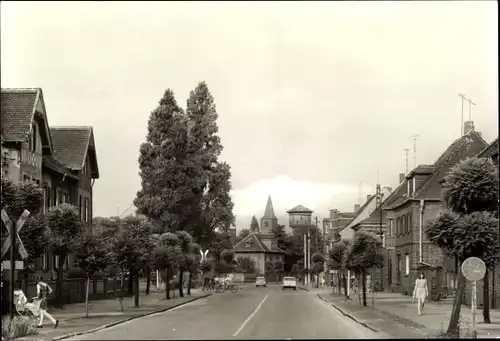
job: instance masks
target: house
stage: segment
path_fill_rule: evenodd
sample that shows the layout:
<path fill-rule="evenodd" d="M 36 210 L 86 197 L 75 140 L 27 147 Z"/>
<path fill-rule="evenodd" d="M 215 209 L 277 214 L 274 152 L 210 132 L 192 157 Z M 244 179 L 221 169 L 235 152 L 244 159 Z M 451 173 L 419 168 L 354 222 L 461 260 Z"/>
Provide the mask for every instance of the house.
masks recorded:
<path fill-rule="evenodd" d="M 362 221 L 368 218 L 377 207 L 377 203 L 376 196 L 367 195 L 367 200 L 360 208 L 359 205 L 355 205 L 355 216 L 351 219 L 347 225 L 340 229 L 339 233 L 342 240 L 351 240 L 354 236 L 355 230 L 352 228 Z M 392 187 L 386 186 L 381 189 L 382 198 L 387 198 L 392 191 Z"/>
<path fill-rule="evenodd" d="M 340 231 L 355 217 L 356 213 L 354 212 L 341 212 L 335 208 L 330 210 L 329 218 L 324 218 L 323 223 L 327 232 L 326 234 L 327 240 L 327 247 L 329 251 L 333 244 L 341 239 L 340 235 Z"/>
<path fill-rule="evenodd" d="M 36 87 L 28 89 L 1 89 L 1 127 L 3 143 L 2 148 L 2 177 L 9 179 L 14 183 L 33 183 L 39 185 L 44 191 L 44 202 L 42 210 L 44 213 L 49 208 L 64 203 L 68 203 L 78 208 L 80 217 L 87 227 L 91 229 L 93 200 L 93 186 L 95 179 L 99 179 L 99 172 L 93 130 L 91 126 L 79 127 L 68 126 L 62 127 L 49 127 L 42 89 Z M 50 273 L 57 268 L 57 258 L 47 254 L 35 263 L 35 270 Z M 66 266 L 69 266 L 69 259 Z"/>
<path fill-rule="evenodd" d="M 390 253 L 392 270 L 390 290 L 407 294 L 412 294 L 414 282 L 420 271 L 426 273 L 430 286 L 431 296 L 445 287 L 450 289 L 455 286 L 454 274 L 457 266 L 453 259 L 445 256 L 441 249 L 428 241 L 424 231 L 429 222 L 435 219 L 445 206 L 442 196 L 441 181 L 454 165 L 465 158 L 476 155 L 487 146 L 480 133 L 474 131 L 473 122 L 466 122 L 464 135 L 452 143 L 432 165 L 420 165 L 407 174 L 402 182 L 383 204 L 382 208 L 386 213 L 389 228 L 385 241 L 395 247 Z"/>
<path fill-rule="evenodd" d="M 273 269 L 276 262 L 281 262 L 282 265 L 284 261 L 285 252 L 279 248 L 272 232 L 272 229 L 278 225 L 278 220 L 274 213 L 271 197 L 269 195 L 265 210 L 263 217 L 262 215 L 259 231 L 250 233 L 249 235 L 237 243 L 234 247 L 235 259 L 243 257 L 250 257 L 255 261 L 256 271 L 256 275 L 262 275 L 267 274 L 266 263 L 273 264 Z"/>

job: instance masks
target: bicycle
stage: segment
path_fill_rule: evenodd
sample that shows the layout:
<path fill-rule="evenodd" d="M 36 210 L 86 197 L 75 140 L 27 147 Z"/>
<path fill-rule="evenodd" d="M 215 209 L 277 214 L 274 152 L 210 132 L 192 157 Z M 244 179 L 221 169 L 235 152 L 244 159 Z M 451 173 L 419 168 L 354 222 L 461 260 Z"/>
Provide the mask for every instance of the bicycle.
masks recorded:
<path fill-rule="evenodd" d="M 434 296 L 432 297 L 433 301 L 439 302 L 440 301 L 447 298 L 447 294 L 446 289 L 443 289 L 443 290 L 439 292 Z"/>
<path fill-rule="evenodd" d="M 233 294 L 234 293 L 238 292 L 239 288 L 240 287 L 235 284 L 232 283 L 227 286 L 226 290 L 230 290 Z"/>

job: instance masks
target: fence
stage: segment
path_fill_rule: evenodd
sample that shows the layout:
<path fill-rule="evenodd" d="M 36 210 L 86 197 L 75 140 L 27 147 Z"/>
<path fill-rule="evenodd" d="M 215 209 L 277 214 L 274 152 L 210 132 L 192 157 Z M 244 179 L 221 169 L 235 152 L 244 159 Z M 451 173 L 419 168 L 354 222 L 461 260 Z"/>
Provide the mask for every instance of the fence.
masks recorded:
<path fill-rule="evenodd" d="M 93 300 L 104 299 L 112 297 L 117 297 L 120 295 L 121 281 L 120 279 L 111 279 L 101 279 L 91 280 L 89 286 L 89 300 Z M 62 304 L 85 303 L 86 283 L 86 279 L 65 279 L 63 283 Z M 2 312 L 8 312 L 9 308 L 9 297 L 10 283 L 7 281 L 3 281 L 2 286 Z M 46 283 L 50 285 L 53 290 L 53 292 L 49 298 L 48 303 L 49 306 L 55 306 L 57 294 L 56 291 L 56 281 L 46 281 Z M 25 292 L 26 297 L 30 298 L 36 296 L 36 282 L 29 282 L 27 286 L 27 292 Z M 16 281 L 14 290 L 18 289 L 22 289 L 25 291 L 27 285 L 23 285 L 22 281 Z M 126 289 L 128 284 L 125 281 L 124 286 L 125 289 L 123 295 L 128 296 L 130 295 Z"/>

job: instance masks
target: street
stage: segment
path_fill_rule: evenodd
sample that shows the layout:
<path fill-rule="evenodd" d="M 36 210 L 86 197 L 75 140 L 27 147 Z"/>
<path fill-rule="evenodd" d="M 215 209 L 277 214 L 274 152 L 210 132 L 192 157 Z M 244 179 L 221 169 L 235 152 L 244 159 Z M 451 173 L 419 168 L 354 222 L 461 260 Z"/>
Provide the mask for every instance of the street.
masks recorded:
<path fill-rule="evenodd" d="M 233 339 L 334 338 L 384 338 L 381 334 L 372 331 L 346 317 L 312 293 L 303 291 L 299 289 L 282 291 L 279 284 L 269 284 L 267 288 L 256 288 L 250 284 L 242 286 L 238 293 L 215 294 L 210 297 L 193 302 L 166 312 L 141 318 L 92 333 L 72 338 L 72 340 L 100 340 L 165 339 Z"/>

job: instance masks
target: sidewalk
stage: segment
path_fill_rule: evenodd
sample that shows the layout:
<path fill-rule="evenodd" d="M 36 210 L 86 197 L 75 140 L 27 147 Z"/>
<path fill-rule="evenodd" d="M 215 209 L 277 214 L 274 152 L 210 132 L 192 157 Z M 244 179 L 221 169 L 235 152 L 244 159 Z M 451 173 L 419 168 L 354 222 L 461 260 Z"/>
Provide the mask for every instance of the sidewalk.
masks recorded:
<path fill-rule="evenodd" d="M 447 329 L 453 305 L 453 299 L 451 298 L 438 302 L 428 301 L 425 305 L 425 314 L 418 317 L 416 303 L 412 303 L 412 298 L 398 293 L 375 292 L 374 307 L 372 307 L 372 294 L 367 295 L 367 307 L 360 306 L 358 297 L 353 297 L 350 301 L 342 295 L 332 294 L 333 289 L 329 287 L 324 290 L 316 289 L 309 290 L 317 293 L 319 297 L 331 303 L 345 314 L 350 315 L 361 323 L 365 323 L 374 328 L 395 337 L 413 338 L 431 336 L 435 337 Z M 500 336 L 500 312 L 496 310 L 490 310 L 491 325 L 483 322 L 482 310 L 478 309 L 476 313 L 478 338 L 488 338 Z M 463 337 L 471 331 L 471 310 L 463 305 L 461 310 L 462 332 Z"/>
<path fill-rule="evenodd" d="M 89 302 L 89 318 L 85 318 L 85 304 L 73 304 L 65 306 L 63 309 L 50 309 L 49 311 L 54 317 L 60 321 L 57 329 L 54 329 L 49 319 L 44 318 L 44 327 L 39 329 L 38 335 L 29 336 L 17 339 L 15 340 L 57 340 L 76 335 L 84 334 L 88 332 L 118 324 L 132 319 L 169 309 L 210 295 L 204 292 L 200 289 L 192 289 L 190 297 L 186 293 L 184 298 L 175 297 L 175 299 L 165 300 L 165 292 L 152 293 L 148 296 L 141 294 L 139 302 L 139 308 L 134 308 L 134 298 L 130 297 L 124 298 L 123 303 L 124 311 L 120 312 L 120 305 L 117 299 L 102 300 Z"/>

